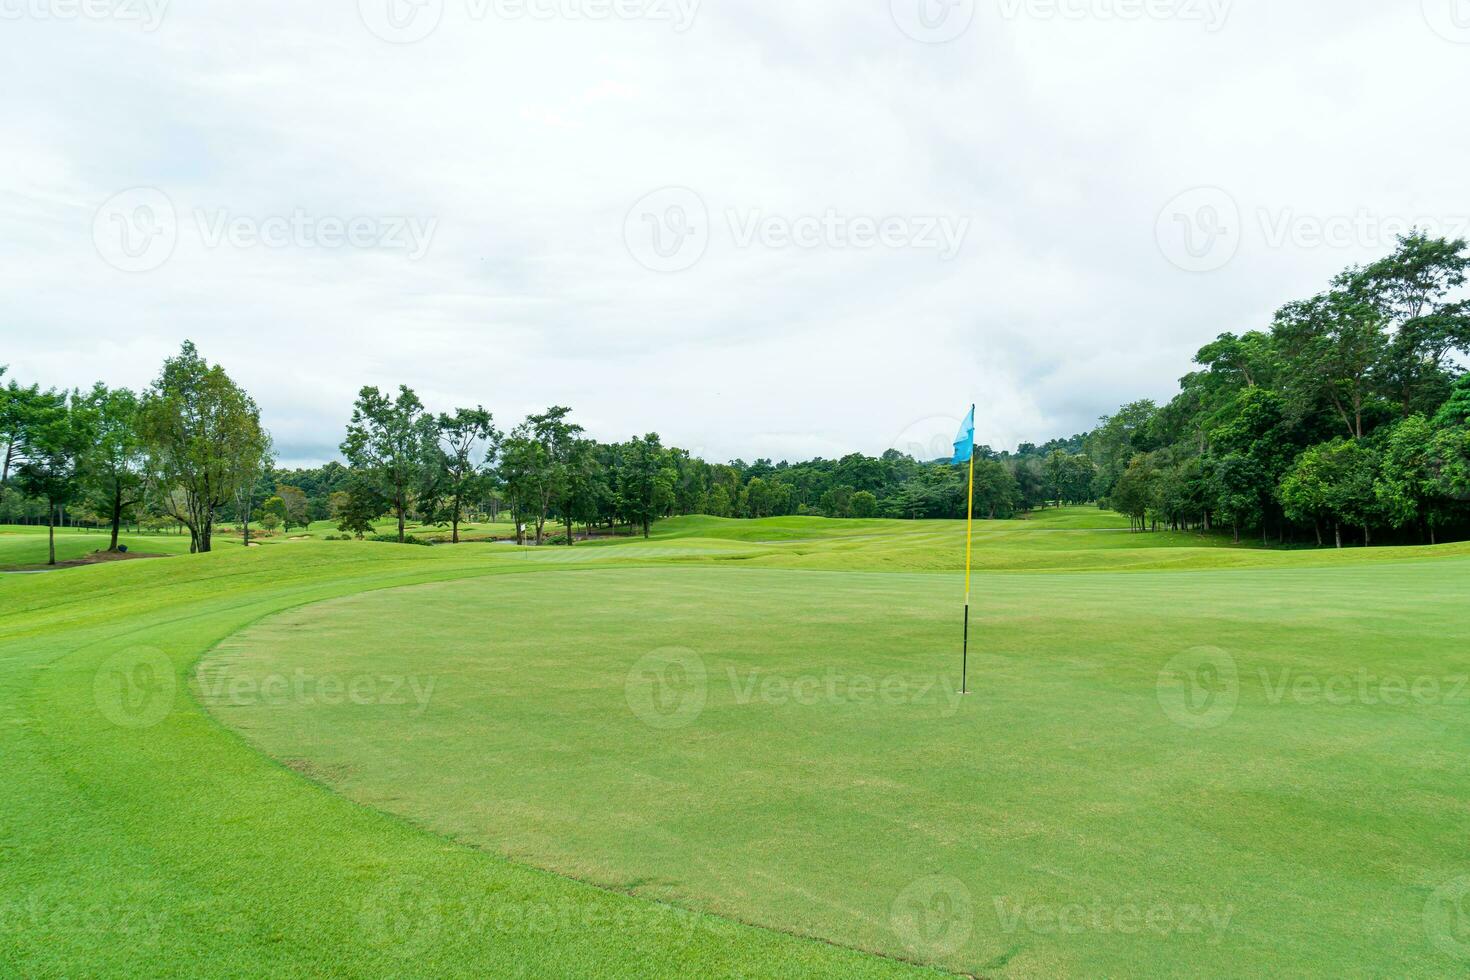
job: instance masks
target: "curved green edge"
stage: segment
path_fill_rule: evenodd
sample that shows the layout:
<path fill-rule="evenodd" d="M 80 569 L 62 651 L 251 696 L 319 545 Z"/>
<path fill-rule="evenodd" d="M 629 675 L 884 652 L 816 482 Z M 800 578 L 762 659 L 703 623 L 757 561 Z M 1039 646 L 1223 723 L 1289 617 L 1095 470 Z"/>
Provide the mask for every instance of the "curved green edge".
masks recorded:
<path fill-rule="evenodd" d="M 298 547 L 217 553 L 179 561 L 133 563 L 0 581 L 0 762 L 8 785 L 0 803 L 0 961 L 24 975 L 630 976 L 688 975 L 873 977 L 935 975 L 932 970 L 618 894 L 518 865 L 411 827 L 401 820 L 347 801 L 258 753 L 212 719 L 188 694 L 187 673 L 210 648 L 242 627 L 287 608 L 365 591 L 473 576 L 548 571 L 565 566 L 445 550 L 305 544 Z M 107 665 L 144 662 L 166 656 L 171 675 L 154 679 L 155 704 L 168 706 L 162 719 L 141 729 L 117 724 Z"/>

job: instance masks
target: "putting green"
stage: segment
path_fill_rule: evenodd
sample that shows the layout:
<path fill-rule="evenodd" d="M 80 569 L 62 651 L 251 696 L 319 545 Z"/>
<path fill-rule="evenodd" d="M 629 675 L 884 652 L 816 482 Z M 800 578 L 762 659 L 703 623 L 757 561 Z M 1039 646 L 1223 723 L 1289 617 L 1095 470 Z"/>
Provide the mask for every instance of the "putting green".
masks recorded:
<path fill-rule="evenodd" d="M 1469 871 L 1470 715 L 1469 560 L 1367 562 L 1371 554 L 1299 556 L 1330 567 L 1289 567 L 1290 557 L 1211 547 L 1225 562 L 1251 555 L 1286 567 L 1222 571 L 989 574 L 978 576 L 971 698 L 956 698 L 957 578 L 951 574 L 793 570 L 763 565 L 833 563 L 868 548 L 875 568 L 923 551 L 935 525 L 896 531 L 831 526 L 829 544 L 810 544 L 773 526 L 742 524 L 755 555 L 711 539 L 574 550 L 554 573 L 447 581 L 331 598 L 273 615 L 223 640 L 189 679 L 197 698 L 250 743 L 342 795 L 490 852 L 646 898 L 960 971 L 1023 976 L 1294 973 L 1404 975 L 1451 969 L 1457 949 L 1434 904 Z M 1105 555 L 1141 538 L 1097 532 L 1060 551 L 1039 531 L 997 524 L 996 563 L 1095 547 Z M 612 557 L 711 562 L 694 567 L 602 567 Z"/>

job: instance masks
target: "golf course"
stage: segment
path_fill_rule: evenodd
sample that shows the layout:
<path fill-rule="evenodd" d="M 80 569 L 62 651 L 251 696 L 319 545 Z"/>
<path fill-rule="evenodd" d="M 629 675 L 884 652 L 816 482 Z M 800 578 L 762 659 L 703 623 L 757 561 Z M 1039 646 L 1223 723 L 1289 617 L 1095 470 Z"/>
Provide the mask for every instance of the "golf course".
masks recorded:
<path fill-rule="evenodd" d="M 1465 965 L 1470 705 L 1470 545 L 1336 550 L 1259 549 L 1210 533 L 1129 534 L 1126 517 L 1080 506 L 976 525 L 968 696 L 959 696 L 963 521 L 669 518 L 650 535 L 547 550 L 478 542 L 428 548 L 322 538 L 325 525 L 246 549 L 220 538 L 212 552 L 0 577 L 0 743 L 9 790 L 0 797 L 0 962 L 20 975 L 899 976 L 1452 975 Z M 44 534 L 3 528 L 0 553 L 12 565 L 45 560 Z M 164 552 L 145 534 L 134 550 Z"/>

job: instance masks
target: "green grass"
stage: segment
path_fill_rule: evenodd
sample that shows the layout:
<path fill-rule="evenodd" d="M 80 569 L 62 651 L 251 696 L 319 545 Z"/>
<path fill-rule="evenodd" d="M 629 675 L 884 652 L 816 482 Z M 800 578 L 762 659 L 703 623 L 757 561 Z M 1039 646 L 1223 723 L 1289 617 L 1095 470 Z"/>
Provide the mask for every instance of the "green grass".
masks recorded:
<path fill-rule="evenodd" d="M 47 530 L 44 526 L 20 525 L 0 525 L 0 571 L 43 570 L 48 562 Z M 109 531 L 83 528 L 57 528 L 56 533 L 58 562 L 74 560 L 108 548 L 111 539 Z M 189 553 L 190 539 L 186 533 L 131 533 L 125 530 L 118 542 L 138 554 L 170 556 Z M 252 527 L 252 541 L 263 546 L 321 540 L 341 535 L 334 521 L 318 521 L 305 528 L 296 527 L 263 535 L 258 527 Z M 472 542 L 513 539 L 515 526 L 507 522 L 496 523 L 484 522 L 461 524 L 461 541 Z M 226 524 L 217 526 L 213 542 L 215 548 L 224 551 L 244 546 L 238 527 Z M 446 526 L 409 523 L 407 533 L 425 540 L 448 542 L 450 531 Z M 396 522 L 380 520 L 374 528 L 378 534 L 397 534 Z"/>
<path fill-rule="evenodd" d="M 44 526 L 0 525 L 0 570 L 36 569 L 44 567 L 48 560 L 47 530 Z M 73 528 L 57 528 L 56 533 L 57 560 L 62 562 L 82 558 L 95 552 L 107 550 L 110 544 L 110 532 Z M 175 534 L 139 534 L 123 533 L 118 542 L 133 552 L 144 554 L 175 555 L 189 553 L 189 537 Z"/>
<path fill-rule="evenodd" d="M 315 542 L 0 579 L 0 897 L 0 960 L 24 975 L 286 974 L 291 975 L 893 975 L 935 968 L 987 976 L 1198 975 L 1456 975 L 1464 970 L 1443 889 L 1468 875 L 1470 691 L 1453 689 L 1470 670 L 1470 551 L 1463 547 L 1277 553 L 1182 535 L 1134 535 L 1107 529 L 1108 514 L 1062 511 L 1044 520 L 978 524 L 971 698 L 954 698 L 963 540 L 957 523 L 679 520 L 660 524 L 654 539 L 536 550 Z M 1440 685 L 1397 698 L 1394 678 Z"/>

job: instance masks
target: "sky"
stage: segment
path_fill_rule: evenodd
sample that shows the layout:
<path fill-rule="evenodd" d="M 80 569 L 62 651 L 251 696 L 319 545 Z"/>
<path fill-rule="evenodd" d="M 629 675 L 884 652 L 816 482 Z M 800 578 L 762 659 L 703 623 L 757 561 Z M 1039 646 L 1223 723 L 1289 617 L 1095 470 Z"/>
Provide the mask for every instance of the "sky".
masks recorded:
<path fill-rule="evenodd" d="M 19 379 L 69 388 L 99 380 L 142 388 L 187 337 L 254 395 L 285 465 L 332 459 L 359 387 L 411 385 L 435 411 L 483 403 L 504 427 L 550 405 L 568 405 L 591 436 L 612 441 L 651 431 L 710 460 L 945 452 L 961 417 L 977 402 L 977 440 L 999 449 L 1085 430 L 1127 400 L 1170 397 L 1196 350 L 1221 332 L 1264 328 L 1280 304 L 1316 292 L 1341 268 L 1386 254 L 1409 225 L 1452 236 L 1470 234 L 1470 134 L 1458 105 L 1470 71 L 1470 0 L 461 0 L 197 0 L 0 0 L 0 360 Z"/>

